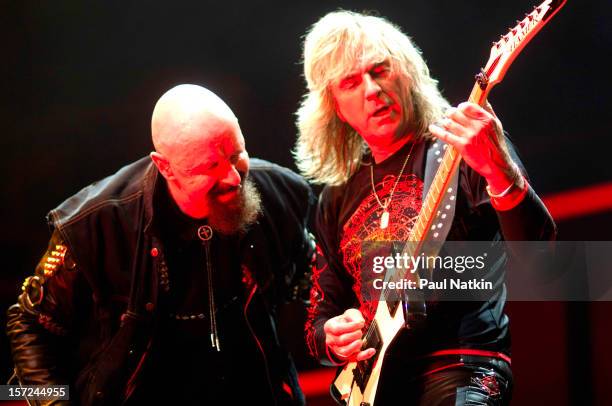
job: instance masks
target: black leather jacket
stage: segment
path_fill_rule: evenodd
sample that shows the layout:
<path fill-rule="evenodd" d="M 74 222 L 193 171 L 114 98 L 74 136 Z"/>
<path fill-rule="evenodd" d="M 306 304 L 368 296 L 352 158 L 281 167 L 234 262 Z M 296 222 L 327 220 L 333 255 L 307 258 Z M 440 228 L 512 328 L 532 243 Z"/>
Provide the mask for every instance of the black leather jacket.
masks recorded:
<path fill-rule="evenodd" d="M 147 157 L 121 169 L 115 174 L 85 188 L 48 214 L 48 221 L 53 231 L 48 250 L 34 273 L 24 284 L 24 292 L 8 312 L 8 332 L 17 376 L 22 384 L 70 384 L 70 399 L 80 399 L 80 404 L 121 404 L 132 394 L 146 365 L 154 333 L 158 294 L 166 276 L 164 250 L 155 227 L 154 195 L 164 181 Z M 244 312 L 262 351 L 256 357 L 264 357 L 274 403 L 305 403 L 299 387 L 294 366 L 288 354 L 281 348 L 274 323 L 277 305 L 295 293 L 294 288 L 309 268 L 313 243 L 306 227 L 311 207 L 315 200 L 309 187 L 303 179 L 289 170 L 261 160 L 251 159 L 250 175 L 261 193 L 263 214 L 240 240 L 240 256 L 243 273 L 243 294 Z M 292 389 L 290 398 L 282 389 L 284 382 Z"/>

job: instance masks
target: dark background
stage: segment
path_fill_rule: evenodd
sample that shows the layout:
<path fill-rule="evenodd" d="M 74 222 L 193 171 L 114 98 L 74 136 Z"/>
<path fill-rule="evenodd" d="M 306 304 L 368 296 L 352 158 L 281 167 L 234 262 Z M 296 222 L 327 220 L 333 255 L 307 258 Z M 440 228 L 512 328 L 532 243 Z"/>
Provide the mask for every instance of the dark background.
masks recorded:
<path fill-rule="evenodd" d="M 2 199 L 2 276 L 0 288 L 0 308 L 5 308 L 16 299 L 21 281 L 30 274 L 47 244 L 48 231 L 44 221 L 45 213 L 84 186 L 151 151 L 149 120 L 155 102 L 164 91 L 179 83 L 199 83 L 218 93 L 238 115 L 250 154 L 294 168 L 290 152 L 296 137 L 293 114 L 305 89 L 300 62 L 301 40 L 308 26 L 333 9 L 374 10 L 401 26 L 420 46 L 446 97 L 455 105 L 467 98 L 473 84 L 473 75 L 487 62 L 490 44 L 536 3 L 529 1 L 378 1 L 240 2 L 227 0 L 212 2 L 68 2 L 0 2 L 0 94 Z M 490 100 L 519 150 L 537 191 L 543 196 L 610 181 L 610 75 L 612 32 L 610 1 L 570 1 L 516 60 L 503 82 L 491 93 Z M 516 377 L 515 404 L 607 404 L 606 387 L 612 379 L 611 320 L 609 303 L 555 303 L 509 303 L 514 345 L 513 364 Z M 610 240 L 612 210 L 559 222 L 561 240 Z M 301 369 L 312 369 L 315 364 L 304 357 L 299 324 L 292 340 Z M 11 367 L 5 335 L 1 335 L 0 380 L 9 376 Z"/>

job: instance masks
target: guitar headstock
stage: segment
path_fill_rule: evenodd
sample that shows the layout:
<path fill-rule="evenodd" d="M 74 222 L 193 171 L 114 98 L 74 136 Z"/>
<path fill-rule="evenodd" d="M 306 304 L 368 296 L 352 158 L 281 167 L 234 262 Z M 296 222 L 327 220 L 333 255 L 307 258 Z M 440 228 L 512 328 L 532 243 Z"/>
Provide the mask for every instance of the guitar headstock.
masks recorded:
<path fill-rule="evenodd" d="M 494 42 L 491 48 L 489 60 L 486 65 L 476 77 L 480 90 L 486 93 L 496 84 L 501 82 L 506 72 L 514 60 L 526 45 L 540 30 L 561 7 L 565 4 L 567 0 L 546 0 L 538 6 L 537 6 L 529 13 L 504 35 L 502 35 L 498 41 Z"/>

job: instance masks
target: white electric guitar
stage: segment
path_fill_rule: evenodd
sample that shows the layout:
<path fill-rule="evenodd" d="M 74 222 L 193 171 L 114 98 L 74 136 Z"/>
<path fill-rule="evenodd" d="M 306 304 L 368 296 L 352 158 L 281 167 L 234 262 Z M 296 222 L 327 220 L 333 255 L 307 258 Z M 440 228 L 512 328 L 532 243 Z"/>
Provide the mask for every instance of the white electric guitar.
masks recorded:
<path fill-rule="evenodd" d="M 350 363 L 344 366 L 332 385 L 332 393 L 338 403 L 350 406 L 373 406 L 375 400 L 384 357 L 389 345 L 400 330 L 426 317 L 425 309 L 419 309 L 419 300 L 406 302 L 388 299 L 395 295 L 383 289 L 374 318 L 364 334 L 364 344 L 362 349 L 375 348 L 378 352 L 371 358 L 364 361 Z M 476 82 L 470 95 L 469 101 L 483 106 L 491 89 L 501 81 L 514 60 L 526 45 L 557 12 L 565 4 L 566 0 L 546 0 L 530 12 L 512 29 L 491 47 L 490 56 L 486 65 L 476 76 Z M 444 209 L 441 205 L 451 181 L 459 166 L 461 155 L 451 146 L 446 144 L 444 154 L 415 224 L 402 252 L 415 257 L 423 250 L 423 244 L 433 224 L 437 223 L 437 218 Z M 418 273 L 405 272 L 390 276 L 391 280 L 418 278 Z M 410 307 L 415 314 L 408 314 Z M 436 254 L 429 251 L 428 255 Z"/>

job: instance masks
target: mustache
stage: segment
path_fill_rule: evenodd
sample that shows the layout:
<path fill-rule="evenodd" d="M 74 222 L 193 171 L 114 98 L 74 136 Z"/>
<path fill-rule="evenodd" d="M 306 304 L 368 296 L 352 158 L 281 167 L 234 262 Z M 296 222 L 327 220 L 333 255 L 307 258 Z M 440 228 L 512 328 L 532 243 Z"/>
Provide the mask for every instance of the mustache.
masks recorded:
<path fill-rule="evenodd" d="M 214 196 L 222 195 L 228 193 L 237 191 L 242 190 L 247 179 L 244 173 L 240 173 L 241 178 L 241 182 L 237 185 L 217 184 L 211 189 L 209 193 Z"/>
<path fill-rule="evenodd" d="M 211 210 L 209 218 L 210 226 L 215 230 L 225 235 L 230 235 L 246 231 L 250 225 L 256 221 L 261 211 L 261 196 L 255 184 L 251 179 L 246 179 L 243 183 L 241 190 L 240 196 L 237 200 L 237 204 L 221 204 L 215 199 L 211 199 Z"/>

